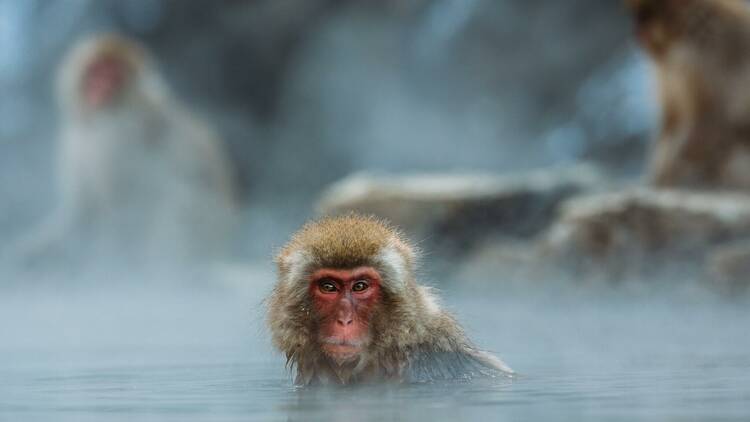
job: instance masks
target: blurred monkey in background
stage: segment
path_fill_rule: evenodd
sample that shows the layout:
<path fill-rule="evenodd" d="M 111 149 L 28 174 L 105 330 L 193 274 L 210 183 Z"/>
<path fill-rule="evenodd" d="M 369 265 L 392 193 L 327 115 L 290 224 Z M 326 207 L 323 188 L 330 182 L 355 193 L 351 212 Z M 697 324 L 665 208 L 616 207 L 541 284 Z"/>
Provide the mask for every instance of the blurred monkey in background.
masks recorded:
<path fill-rule="evenodd" d="M 220 140 L 210 129 L 185 110 L 171 94 L 148 53 L 134 41 L 112 34 L 91 37 L 78 43 L 66 57 L 59 70 L 56 93 L 60 111 L 58 164 L 59 208 L 44 224 L 21 242 L 16 255 L 23 259 L 43 257 L 72 248 L 112 254 L 112 259 L 123 257 L 155 262 L 215 255 L 224 249 L 235 212 L 235 189 L 230 164 Z"/>
<path fill-rule="evenodd" d="M 662 113 L 660 134 L 654 148 L 649 174 L 652 183 L 659 186 L 676 186 L 706 188 L 750 189 L 750 10 L 743 0 L 626 0 L 635 20 L 638 39 L 654 63 L 659 86 Z"/>

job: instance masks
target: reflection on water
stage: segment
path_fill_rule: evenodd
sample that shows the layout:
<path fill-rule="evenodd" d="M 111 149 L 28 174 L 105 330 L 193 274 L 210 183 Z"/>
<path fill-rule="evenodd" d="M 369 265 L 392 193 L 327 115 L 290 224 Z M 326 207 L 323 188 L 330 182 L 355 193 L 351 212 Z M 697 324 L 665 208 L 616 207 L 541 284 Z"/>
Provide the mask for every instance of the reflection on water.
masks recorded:
<path fill-rule="evenodd" d="M 210 287 L 172 289 L 151 287 L 96 288 L 92 290 L 32 289 L 6 291 L 0 300 L 0 420 L 111 421 L 217 421 L 276 420 L 310 421 L 391 420 L 536 420 L 749 420 L 750 408 L 750 341 L 746 335 L 750 312 L 743 304 L 685 294 L 676 299 L 664 294 L 581 294 L 562 288 L 558 294 L 454 285 L 443 291 L 448 307 L 454 310 L 479 344 L 499 354 L 522 375 L 515 380 L 493 379 L 470 382 L 312 389 L 294 389 L 280 357 L 271 350 L 263 323 L 262 298 L 269 290 L 268 276 Z"/>

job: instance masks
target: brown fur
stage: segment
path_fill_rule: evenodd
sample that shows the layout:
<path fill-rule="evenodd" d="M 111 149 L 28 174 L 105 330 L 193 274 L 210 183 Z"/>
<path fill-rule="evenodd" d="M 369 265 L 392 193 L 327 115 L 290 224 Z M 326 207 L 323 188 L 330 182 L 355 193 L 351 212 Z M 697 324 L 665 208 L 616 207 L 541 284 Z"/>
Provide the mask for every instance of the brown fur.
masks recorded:
<path fill-rule="evenodd" d="M 750 79 L 750 64 L 746 57 L 750 47 L 750 9 L 740 0 L 627 0 L 635 18 L 639 38 L 655 65 L 662 108 L 661 130 L 653 154 L 649 174 L 652 184 L 663 186 L 750 188 L 750 169 L 745 170 L 745 154 L 750 154 L 750 103 L 747 86 Z"/>
<path fill-rule="evenodd" d="M 318 259 L 317 263 L 320 267 L 351 268 L 364 264 L 390 242 L 394 243 L 399 249 L 411 262 L 415 257 L 410 251 L 414 249 L 402 238 L 400 233 L 377 220 L 373 218 L 361 218 L 353 216 L 348 216 L 344 218 L 332 219 L 325 219 L 307 224 L 293 236 L 291 240 L 280 254 L 277 260 L 283 264 L 283 258 L 296 251 L 305 249 Z"/>
<path fill-rule="evenodd" d="M 326 383 L 348 384 L 356 382 L 380 380 L 411 381 L 464 378 L 480 375 L 509 374 L 511 370 L 497 359 L 476 349 L 469 341 L 452 316 L 438 308 L 430 291 L 417 283 L 414 275 L 415 255 L 414 248 L 395 230 L 382 221 L 369 217 L 349 215 L 344 217 L 327 218 L 305 225 L 282 250 L 277 258 L 279 280 L 269 300 L 268 321 L 275 346 L 285 354 L 290 365 L 297 368 L 297 384 Z M 376 268 L 382 276 L 383 297 L 369 324 L 372 341 L 368 349 L 357 361 L 343 365 L 334 364 L 320 351 L 316 338 L 317 322 L 308 293 L 309 274 L 320 268 L 351 268 L 365 264 Z M 402 259 L 394 265 L 393 258 L 384 258 L 384 251 L 394 251 Z"/>

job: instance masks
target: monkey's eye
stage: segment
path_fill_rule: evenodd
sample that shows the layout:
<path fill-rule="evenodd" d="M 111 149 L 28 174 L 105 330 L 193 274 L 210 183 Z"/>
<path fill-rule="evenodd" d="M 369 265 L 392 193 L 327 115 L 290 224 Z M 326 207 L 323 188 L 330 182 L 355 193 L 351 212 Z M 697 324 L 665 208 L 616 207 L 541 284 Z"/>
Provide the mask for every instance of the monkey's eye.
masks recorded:
<path fill-rule="evenodd" d="M 337 291 L 338 289 L 337 285 L 332 281 L 328 279 L 324 279 L 320 281 L 319 282 L 319 288 L 321 292 L 328 293 L 333 293 Z"/>
<path fill-rule="evenodd" d="M 364 280 L 360 280 L 356 282 L 355 282 L 352 287 L 352 291 L 357 292 L 361 292 L 369 288 L 369 284 L 365 281 Z"/>

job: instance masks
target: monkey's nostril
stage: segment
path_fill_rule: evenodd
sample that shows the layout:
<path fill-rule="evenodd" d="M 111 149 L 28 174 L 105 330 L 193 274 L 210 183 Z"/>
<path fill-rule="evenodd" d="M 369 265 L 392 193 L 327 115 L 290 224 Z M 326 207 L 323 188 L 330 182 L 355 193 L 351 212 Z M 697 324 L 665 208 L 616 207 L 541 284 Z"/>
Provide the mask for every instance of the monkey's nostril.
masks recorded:
<path fill-rule="evenodd" d="M 338 318 L 337 322 L 338 322 L 339 325 L 346 326 L 352 324 L 353 320 L 352 318 L 345 317 L 343 318 Z"/>

